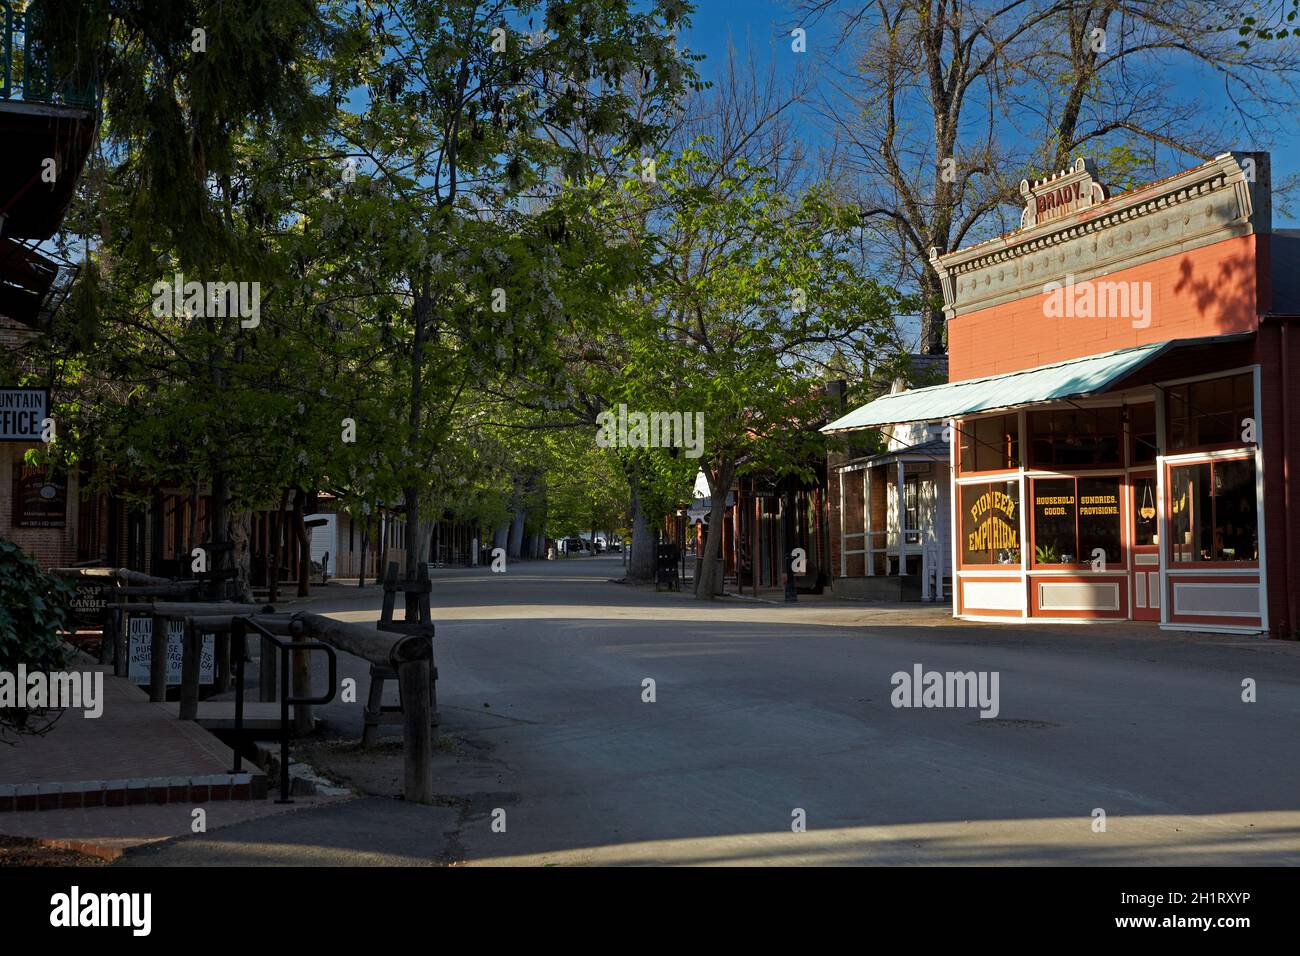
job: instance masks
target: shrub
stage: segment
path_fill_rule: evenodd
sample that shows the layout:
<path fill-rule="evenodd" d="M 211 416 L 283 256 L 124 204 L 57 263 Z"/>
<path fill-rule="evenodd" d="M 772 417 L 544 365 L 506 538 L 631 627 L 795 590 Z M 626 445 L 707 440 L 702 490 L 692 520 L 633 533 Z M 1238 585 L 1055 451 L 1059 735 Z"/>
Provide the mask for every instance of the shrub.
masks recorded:
<path fill-rule="evenodd" d="M 28 672 L 58 670 L 66 663 L 59 632 L 68 626 L 73 589 L 59 578 L 45 573 L 36 562 L 10 541 L 0 537 L 0 670 L 15 674 L 20 663 L 25 665 Z M 0 708 L 0 739 L 9 733 L 39 733 L 48 728 L 31 719 L 34 715 L 20 708 Z"/>

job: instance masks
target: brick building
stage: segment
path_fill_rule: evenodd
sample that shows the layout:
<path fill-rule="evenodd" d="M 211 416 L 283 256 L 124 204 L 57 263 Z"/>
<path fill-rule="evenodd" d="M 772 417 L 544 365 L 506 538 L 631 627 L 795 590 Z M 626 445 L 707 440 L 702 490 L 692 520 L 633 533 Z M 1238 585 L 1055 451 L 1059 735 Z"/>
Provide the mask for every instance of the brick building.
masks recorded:
<path fill-rule="evenodd" d="M 94 136 L 97 123 L 93 85 L 76 76 L 52 77 L 50 50 L 44 47 L 33 28 L 42 12 L 38 4 L 14 8 L 4 3 L 0 23 L 0 226 L 0 346 L 7 360 L 0 367 L 17 370 L 0 377 L 0 533 L 46 565 L 69 564 L 96 556 L 97 503 L 82 504 L 77 474 L 64 474 L 25 463 L 26 452 L 42 444 L 45 420 L 52 417 L 47 372 L 27 360 L 22 352 L 47 326 L 66 296 L 78 268 L 61 257 L 49 241 L 61 227 Z"/>
<path fill-rule="evenodd" d="M 1229 153 L 1165 179 L 1112 197 L 1084 159 L 1046 180 L 1021 183 L 1026 205 L 1018 231 L 931 259 L 943 282 L 950 351 L 949 383 L 886 396 L 829 424 L 827 431 L 855 431 L 914 421 L 951 421 L 953 608 L 958 617 L 999 621 L 1129 619 L 1172 628 L 1297 636 L 1300 538 L 1290 480 L 1300 462 L 1300 394 L 1290 372 L 1300 352 L 1294 324 L 1300 312 L 1300 233 L 1272 229 L 1268 154 Z"/>

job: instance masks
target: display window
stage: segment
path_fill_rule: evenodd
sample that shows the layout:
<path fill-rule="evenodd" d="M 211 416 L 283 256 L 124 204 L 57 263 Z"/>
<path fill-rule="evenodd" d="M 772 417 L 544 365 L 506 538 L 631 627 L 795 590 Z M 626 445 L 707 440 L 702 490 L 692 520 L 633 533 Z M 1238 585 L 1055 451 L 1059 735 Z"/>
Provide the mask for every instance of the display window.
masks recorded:
<path fill-rule="evenodd" d="M 1171 559 L 1175 565 L 1203 564 L 1258 565 L 1258 505 L 1255 462 L 1253 457 L 1210 460 L 1169 466 L 1169 526 Z"/>
<path fill-rule="evenodd" d="M 1118 407 L 1092 409 L 1062 408 L 1031 412 L 1028 417 L 1031 446 L 1031 463 L 1033 467 L 1054 470 L 1122 467 L 1123 432 L 1122 410 Z"/>
<path fill-rule="evenodd" d="M 1019 483 L 1015 481 L 960 485 L 962 558 L 962 566 L 1019 566 L 1021 561 Z"/>
<path fill-rule="evenodd" d="M 1021 466 L 1020 456 L 1019 419 L 1017 413 L 978 419 L 964 420 L 959 423 L 959 466 L 962 473 L 997 471 L 1017 469 Z"/>
<path fill-rule="evenodd" d="M 1121 508 L 1121 476 L 1042 477 L 1032 481 L 1032 567 L 1043 569 L 1087 568 L 1098 570 L 1113 570 L 1125 567 L 1124 559 Z"/>
<path fill-rule="evenodd" d="M 1155 463 L 1157 455 L 1157 428 L 1155 402 L 1128 406 L 1128 414 L 1130 441 L 1130 462 L 1135 465 Z"/>
<path fill-rule="evenodd" d="M 1253 442 L 1254 398 L 1254 375 L 1246 373 L 1167 387 L 1167 454 L 1191 450 L 1241 446 Z"/>

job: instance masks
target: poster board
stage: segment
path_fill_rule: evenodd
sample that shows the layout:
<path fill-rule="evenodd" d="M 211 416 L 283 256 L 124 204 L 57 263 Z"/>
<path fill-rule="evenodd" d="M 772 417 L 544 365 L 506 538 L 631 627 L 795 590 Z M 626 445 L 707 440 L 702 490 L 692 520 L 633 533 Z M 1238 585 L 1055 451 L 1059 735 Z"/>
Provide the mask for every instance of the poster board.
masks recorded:
<path fill-rule="evenodd" d="M 152 617 L 140 615 L 128 618 L 127 627 L 129 653 L 128 660 L 128 679 L 137 684 L 147 685 L 150 681 L 152 638 Z M 180 685 L 181 673 L 183 649 L 183 622 L 173 620 L 168 622 L 167 649 L 168 664 L 166 681 L 168 685 Z M 202 649 L 200 657 L 200 684 L 213 684 L 215 679 L 215 634 L 205 634 L 202 638 Z"/>

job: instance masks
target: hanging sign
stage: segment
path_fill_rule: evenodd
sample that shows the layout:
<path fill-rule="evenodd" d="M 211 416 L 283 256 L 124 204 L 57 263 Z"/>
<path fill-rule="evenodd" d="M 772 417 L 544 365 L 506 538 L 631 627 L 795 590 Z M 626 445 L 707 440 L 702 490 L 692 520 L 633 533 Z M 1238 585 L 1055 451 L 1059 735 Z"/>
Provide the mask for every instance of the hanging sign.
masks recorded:
<path fill-rule="evenodd" d="M 42 442 L 43 421 L 48 416 L 49 402 L 49 390 L 36 388 L 0 388 L 0 441 Z"/>
<path fill-rule="evenodd" d="M 15 461 L 13 475 L 13 528 L 64 528 L 66 524 L 67 496 L 67 476 L 42 465 L 31 465 L 21 461 Z"/>
<path fill-rule="evenodd" d="M 104 613 L 107 609 L 113 585 L 106 583 L 79 581 L 76 585 L 75 595 L 71 603 L 72 616 L 76 625 L 88 628 L 98 628 L 102 626 Z"/>

